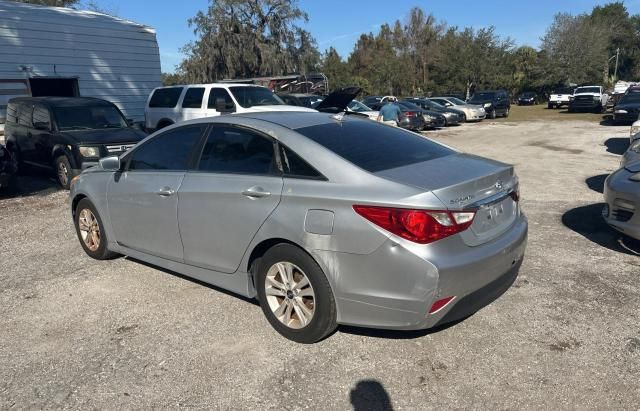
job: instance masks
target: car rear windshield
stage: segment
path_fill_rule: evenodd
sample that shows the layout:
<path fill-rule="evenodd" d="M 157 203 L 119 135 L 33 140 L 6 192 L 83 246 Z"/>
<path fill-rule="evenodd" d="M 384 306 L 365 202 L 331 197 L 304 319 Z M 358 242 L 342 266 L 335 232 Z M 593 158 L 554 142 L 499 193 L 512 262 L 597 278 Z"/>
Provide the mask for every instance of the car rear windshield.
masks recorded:
<path fill-rule="evenodd" d="M 630 93 L 623 96 L 619 102 L 618 104 L 636 103 L 640 103 L 640 93 L 636 92 L 632 93 Z"/>
<path fill-rule="evenodd" d="M 242 107 L 247 108 L 255 106 L 274 105 L 284 105 L 284 102 L 270 90 L 264 87 L 254 86 L 236 86 L 229 88 L 236 100 Z"/>
<path fill-rule="evenodd" d="M 495 92 L 478 92 L 473 95 L 469 101 L 469 102 L 473 102 L 476 101 L 481 102 L 487 100 L 491 100 L 495 98 L 497 93 Z"/>
<path fill-rule="evenodd" d="M 600 93 L 600 88 L 598 87 L 580 87 L 575 90 L 575 94 L 584 93 Z"/>
<path fill-rule="evenodd" d="M 178 101 L 184 87 L 170 87 L 168 88 L 164 88 L 156 89 L 153 94 L 149 102 L 149 108 L 173 108 L 177 105 Z"/>
<path fill-rule="evenodd" d="M 297 129 L 296 131 L 364 170 L 372 173 L 426 161 L 454 154 L 454 151 L 439 144 L 408 131 L 402 129 L 379 124 L 370 120 L 348 119 L 346 121 L 324 124 Z"/>

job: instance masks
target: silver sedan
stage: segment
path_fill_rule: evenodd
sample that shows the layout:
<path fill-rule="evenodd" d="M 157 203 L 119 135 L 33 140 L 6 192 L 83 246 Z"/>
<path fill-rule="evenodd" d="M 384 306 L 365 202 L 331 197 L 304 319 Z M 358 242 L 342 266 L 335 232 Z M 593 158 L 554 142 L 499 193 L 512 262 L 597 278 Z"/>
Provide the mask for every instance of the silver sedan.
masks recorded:
<path fill-rule="evenodd" d="M 306 113 L 253 113 L 193 120 L 158 131 L 121 156 L 101 159 L 100 166 L 87 170 L 74 179 L 70 193 L 70 203 L 77 234 L 84 251 L 95 259 L 107 259 L 122 254 L 180 273 L 248 297 L 257 297 L 268 322 L 286 338 L 308 344 L 328 336 L 340 324 L 407 330 L 428 328 L 462 319 L 490 303 L 510 287 L 516 277 L 524 255 L 528 224 L 519 206 L 518 180 L 511 165 L 456 151 L 417 134 L 346 114 Z"/>

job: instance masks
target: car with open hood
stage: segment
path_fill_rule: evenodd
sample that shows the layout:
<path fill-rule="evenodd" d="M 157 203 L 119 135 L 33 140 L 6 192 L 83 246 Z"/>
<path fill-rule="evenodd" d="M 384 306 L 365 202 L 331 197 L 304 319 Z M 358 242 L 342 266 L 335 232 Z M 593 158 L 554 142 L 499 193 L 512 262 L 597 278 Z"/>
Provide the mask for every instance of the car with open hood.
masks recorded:
<path fill-rule="evenodd" d="M 145 133 L 131 126 L 117 106 L 105 100 L 85 97 L 22 97 L 9 100 L 5 127 L 5 137 L 7 146 L 17 159 L 19 167 L 30 166 L 48 172 L 55 171 L 58 181 L 63 188 L 68 189 L 70 180 L 84 169 L 97 165 L 100 158 L 123 153 L 145 137 Z"/>
<path fill-rule="evenodd" d="M 268 322 L 282 335 L 296 342 L 313 343 L 331 334 L 339 324 L 417 331 L 462 320 L 499 297 L 514 283 L 526 249 L 528 223 L 520 207 L 518 178 L 512 165 L 461 152 L 429 138 L 356 115 L 315 112 L 256 112 L 190 120 L 154 133 L 122 156 L 100 159 L 100 166 L 88 169 L 74 179 L 69 197 L 71 214 L 80 246 L 91 258 L 106 259 L 122 254 L 134 258 L 124 264 L 136 264 L 136 260 L 171 270 L 249 298 L 256 297 Z"/>

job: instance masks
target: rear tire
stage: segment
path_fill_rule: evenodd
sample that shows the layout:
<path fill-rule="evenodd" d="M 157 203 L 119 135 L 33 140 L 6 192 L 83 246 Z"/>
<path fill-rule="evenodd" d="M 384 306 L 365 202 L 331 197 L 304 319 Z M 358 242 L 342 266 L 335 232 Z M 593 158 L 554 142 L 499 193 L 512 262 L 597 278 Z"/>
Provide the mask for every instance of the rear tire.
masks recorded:
<path fill-rule="evenodd" d="M 119 255 L 107 249 L 108 240 L 102 220 L 95 207 L 88 198 L 81 199 L 75 209 L 74 218 L 74 223 L 77 235 L 82 247 L 88 256 L 97 260 L 102 260 L 113 259 Z"/>
<path fill-rule="evenodd" d="M 504 118 L 507 118 L 509 116 L 510 108 L 506 108 L 504 115 Z"/>
<path fill-rule="evenodd" d="M 552 103 L 548 103 L 547 108 L 550 109 L 554 109 L 555 107 Z"/>
<path fill-rule="evenodd" d="M 263 257 L 258 261 L 255 281 L 258 298 L 263 312 L 269 322 L 276 331 L 286 338 L 296 342 L 308 344 L 320 341 L 336 329 L 337 310 L 330 284 L 320 267 L 311 256 L 301 249 L 290 244 L 278 244 L 267 251 Z"/>

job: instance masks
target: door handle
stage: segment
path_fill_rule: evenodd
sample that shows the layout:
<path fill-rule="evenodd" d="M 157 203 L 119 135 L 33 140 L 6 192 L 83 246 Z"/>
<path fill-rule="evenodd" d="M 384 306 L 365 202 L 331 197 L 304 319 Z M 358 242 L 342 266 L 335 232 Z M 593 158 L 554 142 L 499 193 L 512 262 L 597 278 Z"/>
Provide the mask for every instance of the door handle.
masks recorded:
<path fill-rule="evenodd" d="M 163 197 L 169 197 L 175 194 L 175 190 L 174 190 L 169 187 L 163 187 L 163 188 L 157 191 L 156 194 Z"/>
<path fill-rule="evenodd" d="M 261 198 L 270 196 L 271 194 L 270 192 L 266 191 L 261 187 L 257 186 L 254 186 L 242 192 L 242 196 L 243 195 L 250 198 Z"/>

